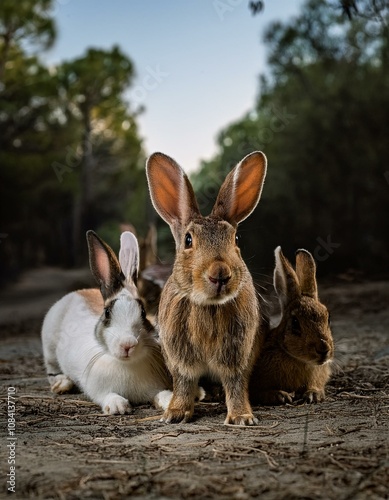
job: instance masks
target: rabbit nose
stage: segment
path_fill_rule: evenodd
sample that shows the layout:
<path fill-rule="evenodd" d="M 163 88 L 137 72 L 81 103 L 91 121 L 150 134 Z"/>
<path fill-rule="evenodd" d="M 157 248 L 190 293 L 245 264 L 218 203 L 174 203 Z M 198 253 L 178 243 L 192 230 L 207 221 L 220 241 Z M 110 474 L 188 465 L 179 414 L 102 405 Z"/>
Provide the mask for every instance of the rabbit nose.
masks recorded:
<path fill-rule="evenodd" d="M 226 285 L 228 281 L 229 281 L 231 277 L 230 276 L 223 278 L 215 278 L 211 276 L 209 276 L 209 280 L 214 284 L 218 284 L 220 286 Z"/>
<path fill-rule="evenodd" d="M 320 343 L 315 349 L 318 355 L 319 355 L 322 362 L 326 361 L 328 359 L 330 351 L 330 348 L 328 344 L 324 339 L 320 339 Z"/>
<path fill-rule="evenodd" d="M 132 342 L 134 343 L 129 343 L 121 344 L 120 346 L 125 354 L 125 356 L 129 356 L 130 354 L 137 344 L 137 342 Z"/>
<path fill-rule="evenodd" d="M 219 292 L 223 285 L 226 285 L 231 278 L 231 271 L 229 267 L 225 264 L 221 262 L 214 262 L 208 270 L 208 278 L 211 283 L 217 285 Z"/>

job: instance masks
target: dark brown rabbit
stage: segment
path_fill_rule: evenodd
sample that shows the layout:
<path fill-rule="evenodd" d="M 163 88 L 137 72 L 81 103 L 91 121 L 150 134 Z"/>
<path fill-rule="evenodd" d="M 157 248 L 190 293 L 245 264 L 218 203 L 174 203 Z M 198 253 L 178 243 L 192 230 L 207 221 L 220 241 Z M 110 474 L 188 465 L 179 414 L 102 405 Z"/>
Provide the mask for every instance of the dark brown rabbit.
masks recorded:
<path fill-rule="evenodd" d="M 209 374 L 220 379 L 224 387 L 228 414 L 225 423 L 252 425 L 256 423 L 248 398 L 248 383 L 251 370 L 259 349 L 258 330 L 260 313 L 256 294 L 251 276 L 241 257 L 236 235 L 237 225 L 253 211 L 259 200 L 266 172 L 266 156 L 260 152 L 254 152 L 246 157 L 229 173 L 220 189 L 214 208 L 209 216 L 202 217 L 192 187 L 186 174 L 173 159 L 160 153 L 152 154 L 147 163 L 147 174 L 152 201 L 157 212 L 169 224 L 176 242 L 176 257 L 172 273 L 163 290 L 159 310 L 159 330 L 164 354 L 169 368 L 173 376 L 173 397 L 163 416 L 163 422 L 187 421 L 193 416 L 195 395 L 199 376 Z"/>
<path fill-rule="evenodd" d="M 275 251 L 274 286 L 280 302 L 282 316 L 278 326 L 268 331 L 259 357 L 255 365 L 250 383 L 250 399 L 252 403 L 273 404 L 291 403 L 296 399 L 315 403 L 325 400 L 325 386 L 331 376 L 331 363 L 334 353 L 334 348 L 327 308 L 319 301 L 316 280 L 316 266 L 312 256 L 307 250 L 297 250 L 296 255 L 296 273 L 279 246 Z"/>

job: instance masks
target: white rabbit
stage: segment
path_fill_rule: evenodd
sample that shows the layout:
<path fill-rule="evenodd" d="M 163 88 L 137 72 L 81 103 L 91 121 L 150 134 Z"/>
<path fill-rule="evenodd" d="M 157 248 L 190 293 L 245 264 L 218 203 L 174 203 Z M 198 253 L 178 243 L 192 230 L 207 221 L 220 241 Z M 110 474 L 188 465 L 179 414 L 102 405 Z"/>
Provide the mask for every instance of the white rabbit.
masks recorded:
<path fill-rule="evenodd" d="M 75 291 L 65 296 L 52 306 L 44 320 L 42 328 L 42 339 L 45 364 L 52 392 L 60 394 L 68 391 L 76 384 L 91 400 L 100 405 L 105 414 L 123 414 L 131 410 L 131 404 L 140 404 L 154 401 L 158 393 L 171 388 L 170 378 L 163 359 L 158 338 L 153 327 L 147 318 L 136 287 L 138 272 L 139 254 L 138 243 L 135 236 L 130 232 L 123 232 L 120 239 L 121 245 L 118 260 L 111 248 L 92 231 L 87 231 L 87 237 L 91 270 L 101 289 L 88 289 Z M 163 398 L 157 398 L 155 402 L 158 406 L 163 405 Z"/>

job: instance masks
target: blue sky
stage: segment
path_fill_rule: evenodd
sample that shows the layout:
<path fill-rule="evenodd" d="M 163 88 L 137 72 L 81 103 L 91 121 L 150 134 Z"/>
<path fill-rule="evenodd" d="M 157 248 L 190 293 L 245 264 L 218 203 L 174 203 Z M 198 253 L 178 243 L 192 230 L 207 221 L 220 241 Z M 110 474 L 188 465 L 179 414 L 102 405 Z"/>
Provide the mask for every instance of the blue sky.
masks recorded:
<path fill-rule="evenodd" d="M 116 43 L 134 61 L 137 75 L 133 87 L 127 96 L 134 106 L 143 105 L 146 109 L 139 119 L 140 129 L 147 153 L 161 151 L 173 157 L 188 171 L 193 170 L 199 166 L 200 159 L 209 159 L 216 151 L 215 139 L 219 131 L 229 123 L 236 120 L 252 107 L 259 89 L 259 74 L 266 72 L 266 48 L 261 40 L 265 29 L 273 20 L 287 20 L 298 13 L 304 0 L 265 0 L 265 11 L 252 17 L 246 0 L 55 0 L 54 14 L 58 24 L 58 39 L 53 49 L 44 55 L 45 62 L 54 64 L 83 55 L 87 47 L 110 48 Z"/>

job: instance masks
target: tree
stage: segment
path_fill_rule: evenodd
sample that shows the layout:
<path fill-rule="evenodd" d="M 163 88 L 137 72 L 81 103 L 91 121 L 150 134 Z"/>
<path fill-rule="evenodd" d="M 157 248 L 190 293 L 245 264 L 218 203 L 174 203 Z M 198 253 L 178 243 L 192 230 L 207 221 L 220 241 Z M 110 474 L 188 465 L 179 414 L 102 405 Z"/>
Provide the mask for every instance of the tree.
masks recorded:
<path fill-rule="evenodd" d="M 0 211 L 2 215 L 2 227 L 9 236 L 1 243 L 1 250 L 5 254 L 0 263 L 2 278 L 25 265 L 30 265 L 41 259 L 43 243 L 41 239 L 41 222 L 32 220 L 31 209 L 36 207 L 37 192 L 44 182 L 46 169 L 45 159 L 53 145 L 53 138 L 61 126 L 54 112 L 56 99 L 56 87 L 49 71 L 34 53 L 33 49 L 51 46 L 55 35 L 55 24 L 48 14 L 52 1 L 30 1 L 14 2 L 6 0 L 0 4 L 0 172 L 2 180 L 0 184 Z M 24 47 L 30 48 L 28 54 Z"/>
<path fill-rule="evenodd" d="M 3 79 L 5 63 L 9 60 L 10 52 L 13 48 L 28 45 L 30 48 L 35 46 L 42 50 L 50 48 L 54 42 L 56 34 L 56 30 L 54 21 L 49 14 L 53 4 L 53 0 L 23 0 L 16 2 L 13 0 L 3 0 L 0 4 L 0 83 Z"/>
<path fill-rule="evenodd" d="M 389 145 L 384 133 L 389 122 L 389 78 L 387 21 L 356 16 L 351 21 L 328 0 L 309 0 L 304 6 L 299 16 L 286 23 L 274 23 L 266 30 L 265 41 L 268 47 L 269 75 L 262 77 L 259 97 L 252 111 L 236 123 L 230 125 L 218 135 L 219 152 L 213 160 L 204 164 L 195 182 L 207 193 L 207 177 L 211 171 L 214 178 L 220 176 L 245 154 L 261 148 L 269 158 L 268 174 L 260 204 L 243 229 L 247 246 L 247 256 L 257 255 L 257 265 L 251 264 L 258 272 L 264 265 L 273 266 L 272 249 L 280 244 L 290 253 L 300 247 L 306 247 L 316 253 L 320 273 L 354 267 L 376 272 L 387 266 L 389 261 L 385 243 L 386 221 L 389 214 L 388 185 L 385 181 L 384 159 L 389 155 Z M 327 246 L 328 241 L 336 243 L 336 247 Z"/>
<path fill-rule="evenodd" d="M 91 208 L 93 197 L 92 184 L 92 175 L 96 164 L 95 153 L 98 134 L 93 129 L 93 124 L 100 124 L 115 115 L 131 123 L 135 122 L 131 116 L 126 116 L 123 94 L 130 84 L 134 75 L 133 63 L 116 46 L 110 51 L 95 49 L 88 49 L 85 55 L 75 60 L 63 63 L 58 70 L 58 76 L 64 101 L 66 101 L 69 112 L 78 117 L 80 124 L 80 165 L 79 188 L 75 206 L 74 219 L 74 254 L 79 263 L 83 260 L 85 253 L 84 235 L 86 230 L 93 225 L 93 220 Z"/>
<path fill-rule="evenodd" d="M 4 0 L 0 6 L 0 120 L 0 212 L 2 216 L 0 234 L 9 236 L 0 238 L 0 277 L 4 280 L 25 267 L 44 263 L 60 265 L 86 264 L 85 229 L 101 229 L 110 243 L 118 241 L 119 223 L 130 222 L 143 229 L 146 225 L 145 213 L 147 189 L 144 171 L 144 155 L 137 127 L 137 117 L 125 100 L 124 94 L 131 84 L 134 74 L 132 61 L 117 46 L 109 50 L 89 49 L 84 56 L 47 69 L 36 53 L 50 46 L 55 41 L 55 24 L 50 14 L 53 2 L 46 0 L 23 0 L 19 2 Z"/>

